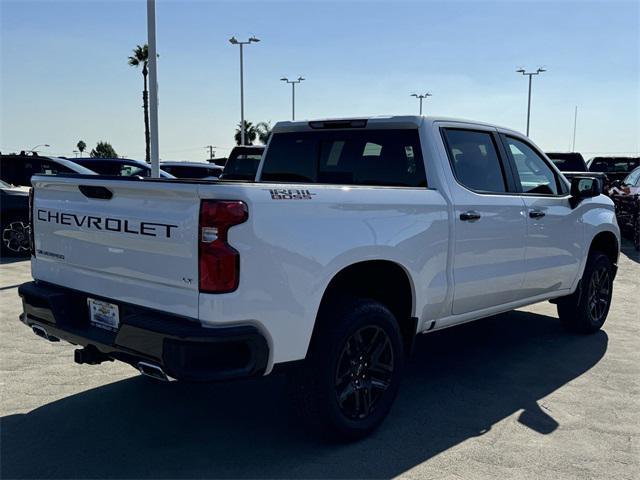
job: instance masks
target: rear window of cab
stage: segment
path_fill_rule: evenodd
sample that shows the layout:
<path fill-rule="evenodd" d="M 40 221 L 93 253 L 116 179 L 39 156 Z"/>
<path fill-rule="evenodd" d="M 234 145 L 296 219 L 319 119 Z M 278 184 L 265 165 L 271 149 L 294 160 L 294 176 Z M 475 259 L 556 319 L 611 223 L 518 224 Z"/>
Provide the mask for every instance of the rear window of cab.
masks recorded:
<path fill-rule="evenodd" d="M 288 182 L 354 185 L 411 187 L 426 187 L 427 185 L 417 130 L 346 130 L 342 131 L 326 131 L 296 132 L 275 134 L 270 143 L 262 171 L 261 180 L 272 182 Z"/>

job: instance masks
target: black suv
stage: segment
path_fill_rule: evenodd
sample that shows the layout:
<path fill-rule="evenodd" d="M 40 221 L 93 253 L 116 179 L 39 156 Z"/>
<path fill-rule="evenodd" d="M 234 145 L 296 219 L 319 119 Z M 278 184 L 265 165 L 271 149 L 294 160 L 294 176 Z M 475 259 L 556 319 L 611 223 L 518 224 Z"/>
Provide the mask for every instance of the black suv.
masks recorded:
<path fill-rule="evenodd" d="M 31 186 L 31 176 L 37 174 L 49 174 L 54 175 L 59 173 L 66 174 L 92 174 L 95 173 L 67 159 L 55 157 L 47 157 L 35 155 L 27 155 L 23 153 L 19 155 L 0 155 L 0 179 L 8 184 L 16 186 Z"/>

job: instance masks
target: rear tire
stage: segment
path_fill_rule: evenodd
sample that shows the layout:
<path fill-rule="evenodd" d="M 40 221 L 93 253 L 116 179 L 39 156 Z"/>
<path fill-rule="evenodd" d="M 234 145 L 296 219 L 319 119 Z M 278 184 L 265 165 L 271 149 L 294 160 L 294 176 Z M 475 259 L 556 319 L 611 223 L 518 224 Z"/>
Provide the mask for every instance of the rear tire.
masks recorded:
<path fill-rule="evenodd" d="M 404 355 L 399 327 L 395 318 L 388 308 L 376 301 L 364 299 L 342 299 L 322 309 L 318 319 L 318 329 L 315 333 L 305 364 L 289 377 L 289 386 L 297 412 L 308 426 L 326 437 L 343 440 L 355 440 L 366 436 L 378 427 L 390 410 L 398 390 L 404 362 Z"/>
<path fill-rule="evenodd" d="M 558 315 L 563 325 L 569 330 L 580 333 L 594 333 L 601 329 L 607 317 L 611 303 L 614 271 L 612 263 L 608 256 L 599 251 L 592 251 L 589 256 L 579 287 L 572 295 L 559 299 L 557 306 Z"/>

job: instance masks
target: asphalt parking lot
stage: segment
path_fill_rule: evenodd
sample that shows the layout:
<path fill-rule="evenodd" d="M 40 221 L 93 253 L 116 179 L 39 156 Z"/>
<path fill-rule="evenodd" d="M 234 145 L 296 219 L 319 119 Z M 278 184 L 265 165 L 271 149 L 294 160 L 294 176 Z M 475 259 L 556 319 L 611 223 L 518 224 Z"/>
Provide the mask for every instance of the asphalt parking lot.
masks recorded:
<path fill-rule="evenodd" d="M 420 338 L 398 399 L 388 419 L 372 437 L 358 443 L 345 445 L 326 444 L 309 436 L 290 415 L 282 377 L 207 386 L 156 383 L 139 376 L 131 367 L 116 363 L 82 367 L 73 363 L 73 347 L 63 343 L 51 344 L 35 336 L 16 319 L 21 309 L 16 286 L 30 278 L 28 261 L 7 262 L 0 266 L 0 359 L 1 415 L 0 478 L 191 478 L 195 477 L 256 478 L 458 478 L 639 479 L 640 472 L 640 257 L 626 241 L 620 259 L 612 309 L 604 330 L 592 336 L 575 336 L 561 331 L 553 305 L 545 303 Z"/>

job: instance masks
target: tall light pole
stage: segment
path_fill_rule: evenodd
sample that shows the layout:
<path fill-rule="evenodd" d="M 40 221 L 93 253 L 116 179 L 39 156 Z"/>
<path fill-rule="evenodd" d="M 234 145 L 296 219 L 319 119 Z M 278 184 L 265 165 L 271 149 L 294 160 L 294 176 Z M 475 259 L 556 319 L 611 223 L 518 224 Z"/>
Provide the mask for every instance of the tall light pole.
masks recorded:
<path fill-rule="evenodd" d="M 157 58 L 156 39 L 155 4 L 155 0 L 147 0 L 148 57 L 149 81 L 149 100 L 150 122 L 150 144 L 151 176 L 154 178 L 160 178 L 159 159 L 159 143 L 158 120 Z"/>
<path fill-rule="evenodd" d="M 285 82 L 292 85 L 292 120 L 295 120 L 295 85 L 305 80 L 306 79 L 300 76 L 299 76 L 297 80 L 290 80 L 286 77 L 281 78 L 280 80 Z"/>
<path fill-rule="evenodd" d="M 572 152 L 575 152 L 576 131 L 577 125 L 577 121 L 578 107 L 576 104 L 574 114 L 574 126 L 573 133 Z"/>
<path fill-rule="evenodd" d="M 428 97 L 432 96 L 432 94 L 428 92 L 424 94 L 412 94 L 410 95 L 419 99 L 419 115 L 422 115 L 423 111 L 423 100 Z"/>
<path fill-rule="evenodd" d="M 530 124 L 531 97 L 532 87 L 532 76 L 537 75 L 546 71 L 547 70 L 543 68 L 539 68 L 534 72 L 527 72 L 522 68 L 519 69 L 515 71 L 522 74 L 529 77 L 528 84 L 528 97 L 527 118 L 526 131 L 526 135 L 529 136 Z"/>
<path fill-rule="evenodd" d="M 240 128 L 241 132 L 241 145 L 245 145 L 245 134 L 244 111 L 244 100 L 243 77 L 243 46 L 252 43 L 256 43 L 260 41 L 259 39 L 254 36 L 250 37 L 247 41 L 241 41 L 237 40 L 235 36 L 234 36 L 229 39 L 230 43 L 234 45 L 239 45 L 240 49 L 240 89 L 241 111 L 241 124 Z"/>
<path fill-rule="evenodd" d="M 32 153 L 36 151 L 37 148 L 42 147 L 50 147 L 50 145 L 48 144 L 39 144 L 29 150 L 28 151 L 32 152 Z"/>

